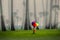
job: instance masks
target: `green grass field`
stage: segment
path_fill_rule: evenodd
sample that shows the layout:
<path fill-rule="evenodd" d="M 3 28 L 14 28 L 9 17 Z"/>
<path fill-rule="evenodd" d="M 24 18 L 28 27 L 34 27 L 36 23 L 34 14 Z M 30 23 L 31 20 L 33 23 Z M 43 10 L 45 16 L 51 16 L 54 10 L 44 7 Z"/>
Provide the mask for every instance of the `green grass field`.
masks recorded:
<path fill-rule="evenodd" d="M 32 30 L 25 30 L 13 31 L 6 31 L 4 32 L 0 31 L 0 40 L 60 40 L 60 30 L 56 29 L 48 30 L 50 29 L 47 29 L 43 30 L 36 30 L 36 33 L 34 35 Z"/>

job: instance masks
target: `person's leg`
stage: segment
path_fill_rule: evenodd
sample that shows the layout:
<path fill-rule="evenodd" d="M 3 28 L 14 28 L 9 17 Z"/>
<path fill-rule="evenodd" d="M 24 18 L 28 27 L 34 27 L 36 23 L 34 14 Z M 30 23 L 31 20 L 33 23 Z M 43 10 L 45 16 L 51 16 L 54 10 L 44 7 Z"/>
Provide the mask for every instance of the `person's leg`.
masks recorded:
<path fill-rule="evenodd" d="M 33 27 L 33 33 L 34 35 L 36 31 L 36 27 Z"/>

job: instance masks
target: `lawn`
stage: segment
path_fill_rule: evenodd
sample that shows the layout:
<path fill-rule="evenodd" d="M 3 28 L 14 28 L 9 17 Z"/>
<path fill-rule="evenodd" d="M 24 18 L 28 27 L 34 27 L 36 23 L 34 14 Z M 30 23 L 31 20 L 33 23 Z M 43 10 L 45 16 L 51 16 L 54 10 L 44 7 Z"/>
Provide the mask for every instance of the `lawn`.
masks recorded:
<path fill-rule="evenodd" d="M 56 29 L 45 29 L 43 30 L 36 30 L 36 33 L 34 34 L 33 35 L 32 30 L 25 30 L 13 31 L 3 31 L 5 32 L 0 31 L 0 40 L 60 40 L 60 30 Z"/>

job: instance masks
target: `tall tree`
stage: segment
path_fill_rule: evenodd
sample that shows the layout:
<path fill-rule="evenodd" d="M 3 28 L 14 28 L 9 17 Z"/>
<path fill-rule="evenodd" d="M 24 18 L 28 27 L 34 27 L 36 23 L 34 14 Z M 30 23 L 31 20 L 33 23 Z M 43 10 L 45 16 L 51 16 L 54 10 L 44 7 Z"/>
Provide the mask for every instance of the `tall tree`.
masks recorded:
<path fill-rule="evenodd" d="M 49 21 L 48 29 L 51 29 L 52 25 L 51 21 L 52 23 L 52 6 L 53 0 L 50 0 L 50 10 Z"/>
<path fill-rule="evenodd" d="M 46 10 L 45 21 L 45 28 L 48 29 L 49 29 L 49 25 L 51 24 L 47 24 L 48 18 L 48 13 L 49 15 L 48 10 L 48 5 L 49 1 L 47 0 L 46 0 Z"/>
<path fill-rule="evenodd" d="M 34 0 L 34 13 L 35 21 L 37 22 L 36 10 L 36 0 Z M 39 29 L 38 26 L 37 29 Z"/>
<path fill-rule="evenodd" d="M 13 0 L 11 0 L 11 30 L 14 31 L 15 30 L 14 25 L 13 14 Z"/>
<path fill-rule="evenodd" d="M 0 0 L 0 6 L 1 18 L 1 23 L 2 31 L 6 31 L 4 20 L 3 16 L 2 5 L 2 0 Z"/>
<path fill-rule="evenodd" d="M 56 21 L 57 23 L 57 19 L 56 19 L 58 15 L 57 16 L 58 12 L 57 10 L 59 9 L 59 0 L 55 0 L 54 4 L 55 2 L 55 5 L 53 5 L 54 13 L 55 11 L 54 21 L 54 25 L 52 26 L 52 30 L 53 29 L 57 28 L 58 23 L 57 25 Z"/>
<path fill-rule="evenodd" d="M 25 21 L 25 25 L 24 30 L 28 30 L 31 29 L 30 21 L 29 14 L 29 0 L 26 0 L 26 14 Z"/>

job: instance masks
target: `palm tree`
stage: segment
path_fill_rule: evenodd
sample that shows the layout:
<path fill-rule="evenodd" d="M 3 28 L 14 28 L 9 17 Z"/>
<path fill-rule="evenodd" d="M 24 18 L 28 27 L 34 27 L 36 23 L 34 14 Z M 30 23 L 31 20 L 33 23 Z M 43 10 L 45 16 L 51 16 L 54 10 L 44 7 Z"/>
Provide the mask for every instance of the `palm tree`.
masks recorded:
<path fill-rule="evenodd" d="M 26 0 L 26 14 L 25 21 L 25 25 L 24 30 L 28 30 L 31 29 L 30 23 L 29 12 L 29 5 L 28 7 L 29 3 L 29 0 Z"/>
<path fill-rule="evenodd" d="M 49 19 L 49 23 L 47 27 L 49 29 L 51 29 L 52 25 L 51 23 L 52 19 L 51 21 L 52 17 L 52 6 L 53 0 L 50 0 L 50 12 Z"/>
<path fill-rule="evenodd" d="M 14 31 L 15 30 L 14 26 L 13 15 L 13 0 L 11 0 L 11 30 Z"/>
<path fill-rule="evenodd" d="M 35 20 L 37 23 L 36 11 L 36 0 L 34 0 L 34 14 Z M 39 29 L 38 26 L 37 29 Z"/>
<path fill-rule="evenodd" d="M 2 7 L 2 1 L 0 0 L 0 6 L 1 18 L 1 23 L 2 31 L 6 31 L 4 20 L 3 16 L 2 12 L 3 14 Z"/>
<path fill-rule="evenodd" d="M 47 24 L 48 18 L 48 2 L 49 4 L 48 0 L 46 0 L 46 7 L 45 18 L 45 28 L 47 29 L 51 28 L 50 27 L 49 28 L 50 24 Z"/>
<path fill-rule="evenodd" d="M 57 28 L 58 23 L 57 25 L 56 21 L 57 23 L 57 18 L 56 20 L 58 12 L 57 11 L 59 8 L 59 0 L 55 0 L 55 5 L 53 5 L 53 7 L 55 14 L 54 21 L 54 25 L 52 26 L 52 30 L 53 29 Z M 57 3 L 57 1 L 58 1 L 58 2 Z"/>

